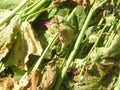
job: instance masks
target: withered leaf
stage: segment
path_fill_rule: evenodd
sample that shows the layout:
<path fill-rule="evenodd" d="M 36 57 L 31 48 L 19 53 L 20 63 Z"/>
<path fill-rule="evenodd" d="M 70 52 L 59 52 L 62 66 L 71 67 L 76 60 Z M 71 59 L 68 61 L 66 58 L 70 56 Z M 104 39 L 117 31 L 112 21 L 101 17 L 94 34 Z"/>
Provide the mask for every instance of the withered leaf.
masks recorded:
<path fill-rule="evenodd" d="M 39 85 L 42 79 L 42 73 L 41 75 L 40 71 L 36 70 L 38 71 L 32 71 L 29 76 L 29 81 L 27 85 L 27 86 L 24 87 L 23 90 L 37 90 L 37 88 Z"/>
<path fill-rule="evenodd" d="M 26 41 L 28 47 L 27 51 L 28 49 L 27 53 L 27 57 L 26 55 L 25 62 L 29 61 L 28 60 L 28 56 L 31 54 L 36 55 L 41 55 L 42 51 L 42 48 L 40 42 L 37 38 L 37 36 L 35 32 L 32 28 L 30 24 L 26 21 L 24 23 L 23 21 L 23 25 L 22 29 L 23 27 L 24 38 Z"/>
<path fill-rule="evenodd" d="M 52 90 L 54 85 L 55 85 L 55 80 L 56 82 L 58 68 L 54 61 L 53 61 L 49 63 L 48 64 L 45 68 L 46 68 L 46 79 L 40 84 L 39 89 L 40 90 Z"/>
<path fill-rule="evenodd" d="M 55 3 L 58 3 L 68 1 L 69 3 L 73 3 L 74 2 L 79 5 L 83 5 L 82 6 L 85 10 L 86 6 L 87 8 L 88 0 L 54 0 Z"/>
<path fill-rule="evenodd" d="M 73 40 L 75 36 L 75 31 L 73 27 L 74 26 L 71 26 L 69 22 L 65 20 L 62 16 L 58 15 L 56 15 L 51 21 L 51 25 L 50 26 L 46 32 L 47 35 L 48 32 L 54 34 L 54 32 L 58 33 L 59 41 L 61 44 L 61 51 L 65 49 L 69 44 L 70 46 L 70 44 Z"/>
<path fill-rule="evenodd" d="M 10 77 L 12 76 L 8 76 L 8 77 L 0 79 L 0 90 L 12 90 L 14 86 L 14 80 Z"/>
<path fill-rule="evenodd" d="M 15 38 L 17 32 L 18 32 L 16 28 L 20 27 L 19 26 L 19 16 L 15 16 L 10 22 L 10 24 L 8 24 L 5 28 L 0 31 L 0 61 L 6 56 L 12 46 L 12 44 Z"/>
<path fill-rule="evenodd" d="M 41 45 L 38 39 L 36 38 L 35 33 L 32 28 L 30 24 L 26 21 L 22 23 L 20 32 L 19 32 L 13 48 L 9 56 L 7 63 L 9 65 L 13 65 L 17 66 L 22 69 L 26 68 L 25 67 L 25 63 L 29 60 L 29 55 L 32 54 L 37 55 L 41 55 L 42 51 Z"/>
<path fill-rule="evenodd" d="M 87 7 L 88 1 L 89 0 L 72 0 L 75 2 L 80 5 L 83 5 L 81 6 L 85 9 Z"/>

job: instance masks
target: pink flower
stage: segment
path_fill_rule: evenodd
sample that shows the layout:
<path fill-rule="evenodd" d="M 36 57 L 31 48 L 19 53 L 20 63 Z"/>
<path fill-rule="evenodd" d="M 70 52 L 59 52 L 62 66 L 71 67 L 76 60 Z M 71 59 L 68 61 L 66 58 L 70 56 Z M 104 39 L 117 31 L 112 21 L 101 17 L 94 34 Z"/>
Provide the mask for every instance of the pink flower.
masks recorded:
<path fill-rule="evenodd" d="M 48 28 L 50 28 L 48 27 L 52 24 L 50 22 L 46 21 L 45 20 L 44 26 Z"/>

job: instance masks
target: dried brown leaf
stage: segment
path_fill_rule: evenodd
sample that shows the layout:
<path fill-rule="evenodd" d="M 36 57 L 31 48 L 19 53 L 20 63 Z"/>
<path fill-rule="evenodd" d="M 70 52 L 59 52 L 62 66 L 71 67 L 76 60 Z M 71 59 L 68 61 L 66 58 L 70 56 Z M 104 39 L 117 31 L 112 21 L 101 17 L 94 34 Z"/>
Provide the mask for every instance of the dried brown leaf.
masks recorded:
<path fill-rule="evenodd" d="M 68 1 L 70 3 L 75 3 L 79 5 L 83 5 L 81 6 L 85 9 L 86 8 L 89 1 L 87 0 L 54 0 L 55 3 L 58 3 Z"/>
<path fill-rule="evenodd" d="M 26 41 L 28 47 L 27 50 L 27 56 L 25 58 L 25 62 L 29 61 L 28 60 L 28 56 L 31 54 L 36 55 L 41 55 L 42 51 L 42 48 L 39 40 L 37 39 L 35 31 L 33 30 L 30 24 L 26 21 L 24 22 L 23 23 L 23 28 L 22 26 L 24 34 L 24 38 Z"/>
<path fill-rule="evenodd" d="M 0 90 L 12 90 L 14 86 L 14 80 L 10 77 L 12 76 L 8 76 L 8 77 L 0 79 Z"/>
<path fill-rule="evenodd" d="M 39 85 L 42 79 L 42 75 L 38 70 L 36 71 L 32 71 L 29 76 L 29 81 L 27 85 L 27 86 L 24 87 L 23 90 L 37 90 L 37 88 Z"/>
<path fill-rule="evenodd" d="M 25 65 L 26 63 L 29 59 L 29 55 L 32 54 L 37 55 L 41 55 L 42 51 L 42 49 L 41 45 L 39 41 L 35 36 L 35 33 L 32 28 L 30 24 L 26 21 L 22 23 L 20 32 L 19 32 L 13 48 L 12 49 L 12 50 L 8 58 L 7 64 L 9 65 L 13 65 L 17 66 L 22 69 L 25 69 Z"/>
<path fill-rule="evenodd" d="M 89 0 L 72 0 L 75 2 L 80 5 L 83 5 L 81 6 L 85 9 L 87 7 L 88 1 Z"/>
<path fill-rule="evenodd" d="M 15 38 L 17 30 L 16 29 L 18 26 L 19 28 L 19 16 L 15 16 L 11 21 L 9 25 L 8 25 L 3 29 L 0 31 L 0 61 L 6 56 L 12 46 L 12 44 Z"/>
<path fill-rule="evenodd" d="M 55 85 L 55 83 L 57 76 L 57 71 L 58 69 L 56 63 L 53 61 L 49 63 L 48 64 L 45 68 L 46 68 L 46 77 L 45 81 L 42 82 L 39 88 L 39 90 L 52 90 L 54 85 Z"/>

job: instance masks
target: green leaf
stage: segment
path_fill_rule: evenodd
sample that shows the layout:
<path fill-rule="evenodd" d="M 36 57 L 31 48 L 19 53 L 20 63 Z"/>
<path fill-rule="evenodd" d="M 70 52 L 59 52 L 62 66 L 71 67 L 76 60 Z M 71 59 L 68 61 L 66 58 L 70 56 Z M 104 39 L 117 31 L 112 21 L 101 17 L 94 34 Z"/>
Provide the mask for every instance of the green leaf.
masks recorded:
<path fill-rule="evenodd" d="M 104 57 L 106 58 L 110 57 L 115 58 L 119 58 L 120 56 L 120 51 L 119 53 L 120 49 L 119 46 L 120 48 L 120 36 L 118 35 L 116 35 L 114 39 L 113 39 L 111 44 L 109 48 L 108 46 L 108 48 L 105 52 L 104 50 Z"/>
<path fill-rule="evenodd" d="M 21 70 L 16 67 L 12 67 L 14 66 L 11 67 L 13 72 L 14 72 L 14 77 L 13 78 L 17 81 L 19 81 L 23 75 L 24 75 L 25 71 Z"/>
<path fill-rule="evenodd" d="M 84 9 L 80 6 L 76 6 L 70 14 L 67 19 L 68 22 L 75 27 L 75 30 L 81 30 L 82 27 L 85 19 L 86 17 L 86 15 Z"/>

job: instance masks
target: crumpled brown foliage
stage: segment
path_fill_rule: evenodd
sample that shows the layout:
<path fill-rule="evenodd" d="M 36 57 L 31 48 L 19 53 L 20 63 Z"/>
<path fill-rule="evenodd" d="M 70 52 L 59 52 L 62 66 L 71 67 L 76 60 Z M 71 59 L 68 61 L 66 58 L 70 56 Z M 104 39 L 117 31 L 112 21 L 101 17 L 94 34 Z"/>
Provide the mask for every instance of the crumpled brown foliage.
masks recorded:
<path fill-rule="evenodd" d="M 40 56 L 42 52 L 42 48 L 40 43 L 36 36 L 35 32 L 34 31 L 29 23 L 30 22 L 24 21 L 21 25 L 21 30 L 18 32 L 16 40 L 9 56 L 8 55 L 7 65 L 14 65 L 22 69 L 27 69 L 26 64 L 29 59 L 29 55 L 31 54 Z"/>
<path fill-rule="evenodd" d="M 12 18 L 14 19 L 11 19 L 10 23 L 3 29 L 0 31 L 0 61 L 5 57 L 11 48 L 14 40 L 16 36 L 16 34 L 18 31 L 16 28 L 20 27 L 19 16 L 15 16 L 15 17 Z"/>
<path fill-rule="evenodd" d="M 82 6 L 85 10 L 86 6 L 87 8 L 88 0 L 54 0 L 56 4 L 57 3 L 66 1 L 73 2 L 77 3 L 78 5 L 82 5 Z"/>
<path fill-rule="evenodd" d="M 49 62 L 45 68 L 46 68 L 46 77 L 45 81 L 42 82 L 39 87 L 39 90 L 53 90 L 53 86 L 55 85 L 56 77 L 57 79 L 57 75 L 58 71 L 57 73 L 58 69 L 58 68 L 55 62 L 54 61 L 50 61 L 52 62 Z"/>
<path fill-rule="evenodd" d="M 10 75 L 8 77 L 0 79 L 0 90 L 12 90 L 14 87 L 14 80 L 12 79 Z"/>
<path fill-rule="evenodd" d="M 36 35 L 35 31 L 34 31 L 29 23 L 30 22 L 25 21 L 24 23 L 23 21 L 23 27 L 24 39 L 26 40 L 27 46 L 28 49 L 26 50 L 28 50 L 27 53 L 25 60 L 26 63 L 28 61 L 28 57 L 30 54 L 37 55 L 41 55 L 42 51 L 42 48 L 40 43 L 36 36 Z"/>
<path fill-rule="evenodd" d="M 24 87 L 23 90 L 37 90 L 37 88 L 39 85 L 42 79 L 42 75 L 40 71 L 36 70 L 37 71 L 33 71 L 29 74 L 29 78 L 27 86 Z"/>

